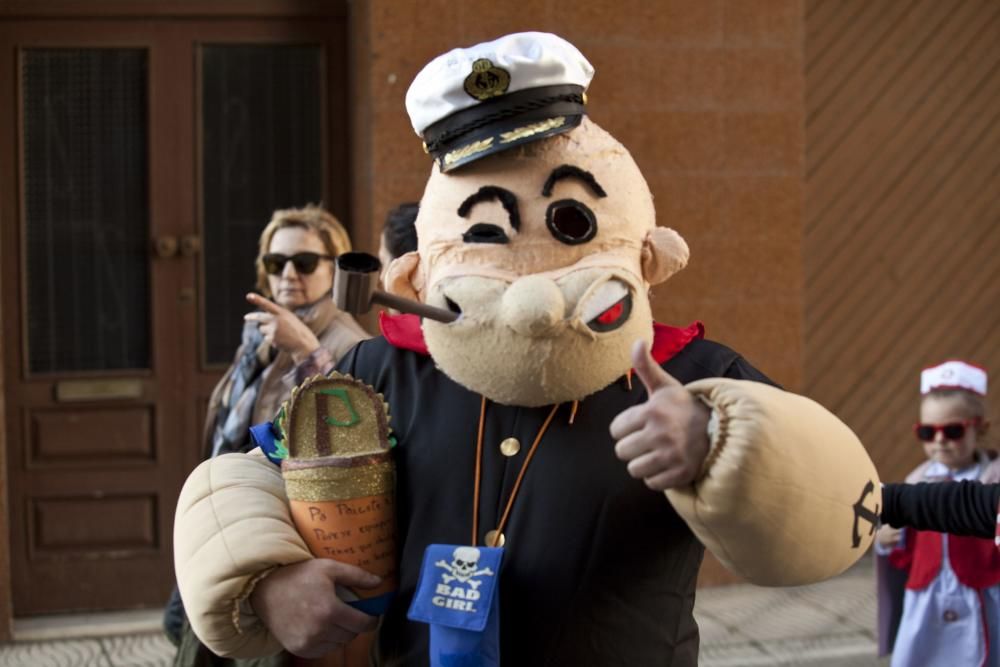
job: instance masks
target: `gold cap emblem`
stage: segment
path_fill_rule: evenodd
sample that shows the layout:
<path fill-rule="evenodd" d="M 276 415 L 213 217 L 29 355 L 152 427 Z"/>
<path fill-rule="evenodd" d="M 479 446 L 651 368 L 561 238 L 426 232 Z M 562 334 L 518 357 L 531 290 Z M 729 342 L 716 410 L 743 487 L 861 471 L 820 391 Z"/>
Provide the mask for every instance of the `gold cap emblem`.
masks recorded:
<path fill-rule="evenodd" d="M 472 97 L 481 101 L 504 94 L 509 89 L 510 77 L 508 70 L 495 66 L 490 60 L 483 58 L 475 61 L 472 65 L 472 71 L 464 81 L 464 90 Z"/>

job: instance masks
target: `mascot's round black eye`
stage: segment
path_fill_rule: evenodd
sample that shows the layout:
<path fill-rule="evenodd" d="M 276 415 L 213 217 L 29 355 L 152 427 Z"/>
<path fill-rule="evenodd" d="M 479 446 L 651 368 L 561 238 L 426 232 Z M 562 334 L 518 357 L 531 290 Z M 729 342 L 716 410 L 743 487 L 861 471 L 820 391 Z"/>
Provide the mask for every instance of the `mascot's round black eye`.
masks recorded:
<path fill-rule="evenodd" d="M 628 320 L 632 309 L 632 295 L 628 294 L 587 323 L 587 326 L 595 332 L 609 332 L 619 328 Z"/>
<path fill-rule="evenodd" d="M 549 205 L 546 214 L 546 224 L 553 236 L 562 243 L 573 245 L 585 243 L 593 239 L 597 232 L 597 220 L 593 213 L 585 204 L 573 199 L 558 200 Z"/>

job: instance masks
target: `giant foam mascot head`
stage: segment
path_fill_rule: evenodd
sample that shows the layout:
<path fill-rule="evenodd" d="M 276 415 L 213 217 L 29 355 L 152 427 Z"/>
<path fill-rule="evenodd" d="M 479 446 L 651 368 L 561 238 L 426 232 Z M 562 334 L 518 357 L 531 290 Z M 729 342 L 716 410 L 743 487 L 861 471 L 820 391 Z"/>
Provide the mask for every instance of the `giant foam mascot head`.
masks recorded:
<path fill-rule="evenodd" d="M 623 145 L 585 116 L 586 90 L 594 70 L 576 47 L 550 33 L 518 33 L 466 49 L 456 49 L 433 60 L 416 77 L 405 99 L 414 128 L 435 161 L 417 217 L 418 250 L 394 260 L 385 274 L 388 291 L 460 313 L 460 317 L 449 325 L 424 319 L 423 332 L 430 353 L 441 370 L 458 383 L 496 402 L 531 407 L 581 399 L 603 388 L 630 369 L 630 349 L 638 338 L 650 342 L 654 332 L 648 290 L 685 266 L 689 249 L 676 231 L 656 226 L 652 195 L 634 160 Z"/>

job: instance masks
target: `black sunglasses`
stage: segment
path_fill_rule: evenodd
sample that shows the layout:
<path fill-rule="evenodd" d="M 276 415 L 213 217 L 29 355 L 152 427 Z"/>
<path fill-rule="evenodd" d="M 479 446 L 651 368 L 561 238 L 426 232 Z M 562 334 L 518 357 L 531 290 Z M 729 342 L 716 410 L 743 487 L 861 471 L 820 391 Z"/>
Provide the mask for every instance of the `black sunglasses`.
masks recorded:
<path fill-rule="evenodd" d="M 930 424 L 918 423 L 914 425 L 914 431 L 917 438 L 922 441 L 927 442 L 932 442 L 935 438 L 936 432 L 941 431 L 945 439 L 954 441 L 962 439 L 966 432 L 968 426 L 979 424 L 980 419 L 972 419 L 961 422 L 954 422 L 943 424 Z"/>
<path fill-rule="evenodd" d="M 281 275 L 287 262 L 291 261 L 297 273 L 305 275 L 313 273 L 316 269 L 321 259 L 331 260 L 336 259 L 332 256 L 328 255 L 323 255 L 313 252 L 302 252 L 289 256 L 278 253 L 271 253 L 265 254 L 262 258 L 262 262 L 265 270 L 268 274 L 275 275 Z"/>

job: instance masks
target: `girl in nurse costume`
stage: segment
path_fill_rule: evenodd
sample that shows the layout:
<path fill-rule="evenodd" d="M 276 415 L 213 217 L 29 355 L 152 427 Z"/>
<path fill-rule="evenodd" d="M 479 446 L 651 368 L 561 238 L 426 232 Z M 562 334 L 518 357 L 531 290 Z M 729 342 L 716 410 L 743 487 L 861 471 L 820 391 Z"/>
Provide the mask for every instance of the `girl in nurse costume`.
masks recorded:
<path fill-rule="evenodd" d="M 1000 666 L 1000 555 L 993 540 L 884 526 L 878 532 L 876 552 L 886 555 L 895 567 L 908 570 L 902 617 L 896 637 L 891 663 L 892 667 L 970 667 L 983 665 Z M 920 420 L 914 427 L 915 435 L 922 442 L 927 459 L 906 478 L 908 483 L 977 480 L 984 482 L 1000 482 L 1000 462 L 990 459 L 979 446 L 989 424 L 985 420 L 986 371 L 963 361 L 949 361 L 921 372 Z"/>

